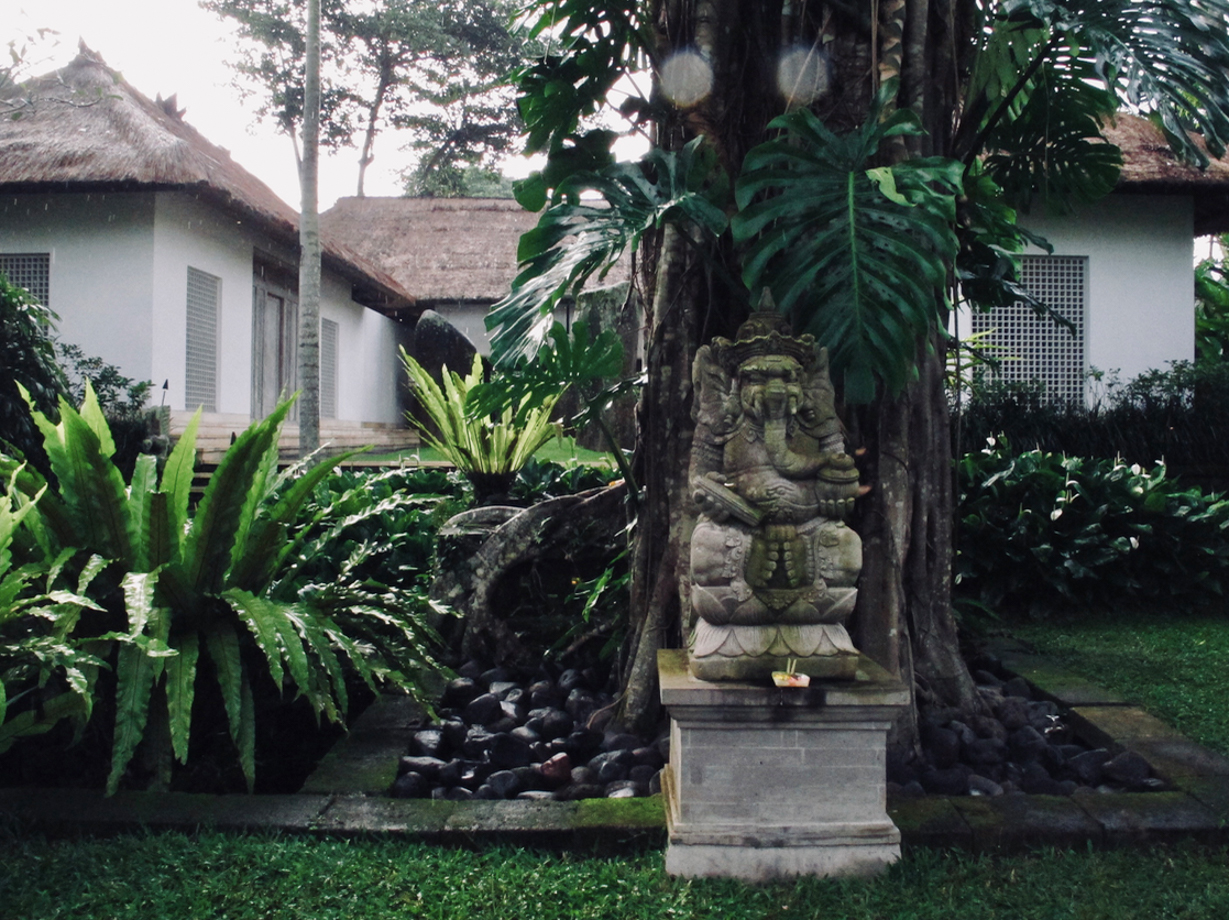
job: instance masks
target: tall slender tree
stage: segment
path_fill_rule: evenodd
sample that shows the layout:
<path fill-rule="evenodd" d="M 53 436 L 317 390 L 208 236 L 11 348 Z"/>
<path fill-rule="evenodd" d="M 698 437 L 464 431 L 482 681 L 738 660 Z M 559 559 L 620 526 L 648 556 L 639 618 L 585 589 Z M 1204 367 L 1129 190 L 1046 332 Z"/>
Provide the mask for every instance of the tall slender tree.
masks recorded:
<path fill-rule="evenodd" d="M 321 249 L 318 206 L 318 164 L 320 141 L 320 0 L 307 0 L 306 44 L 302 135 L 299 289 L 300 314 L 298 352 L 298 371 L 301 396 L 299 403 L 299 455 L 304 458 L 317 450 L 320 444 L 320 347 Z"/>
<path fill-rule="evenodd" d="M 452 168 L 459 163 L 475 163 L 508 151 L 520 127 L 506 76 L 522 63 L 521 44 L 510 28 L 514 10 L 509 0 L 321 0 L 322 143 L 327 148 L 358 147 L 357 194 L 362 196 L 378 138 L 391 131 L 400 134 L 415 155 L 433 167 Z M 241 40 L 235 65 L 240 90 L 259 95 L 258 113 L 276 123 L 288 136 L 297 137 L 304 112 L 303 72 L 306 43 L 303 0 L 202 0 L 203 7 L 237 23 Z"/>
<path fill-rule="evenodd" d="M 549 154 L 547 167 L 520 187 L 522 203 L 544 212 L 537 229 L 522 239 L 523 270 L 511 294 L 492 312 L 497 360 L 508 365 L 538 350 L 553 302 L 633 248 L 645 304 L 646 384 L 640 406 L 639 479 L 645 490 L 636 531 L 624 719 L 635 723 L 653 715 L 656 648 L 680 638 L 680 578 L 694 513 L 685 484 L 691 433 L 691 366 L 697 347 L 715 334 L 732 335 L 761 287 L 769 287 L 798 331 L 811 331 L 829 347 L 853 444 L 865 450 L 864 475 L 874 488 L 857 512 L 866 556 L 854 626 L 859 647 L 908 680 L 919 702 L 976 707 L 976 693 L 959 651 L 950 604 L 952 505 L 947 409 L 942 380 L 948 316 L 957 295 L 987 306 L 1027 296 L 1014 277 L 1014 255 L 1032 238 L 1014 223 L 1017 209 L 1044 202 L 1064 205 L 1105 194 L 1115 185 L 1120 156 L 1100 130 L 1120 104 L 1148 112 L 1162 124 L 1176 149 L 1196 161 L 1207 155 L 1186 132 L 1197 129 L 1217 156 L 1229 138 L 1229 3 L 1224 0 L 751 0 L 552 0 L 539 6 L 538 27 L 557 49 L 525 74 L 520 102 L 532 148 Z M 622 107 L 650 130 L 656 147 L 641 164 L 614 164 L 607 135 L 583 127 L 623 73 L 640 65 L 653 69 L 653 92 Z M 607 207 L 594 207 L 581 193 L 604 196 Z"/>

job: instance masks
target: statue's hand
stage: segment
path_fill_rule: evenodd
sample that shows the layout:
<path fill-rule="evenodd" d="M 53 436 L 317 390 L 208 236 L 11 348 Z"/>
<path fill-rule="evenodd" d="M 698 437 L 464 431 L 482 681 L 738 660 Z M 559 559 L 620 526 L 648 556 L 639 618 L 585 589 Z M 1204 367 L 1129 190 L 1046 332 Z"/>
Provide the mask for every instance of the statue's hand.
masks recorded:
<path fill-rule="evenodd" d="M 819 500 L 819 515 L 832 520 L 842 520 L 852 513 L 855 501 L 854 497 L 840 499 L 828 498 Z"/>
<path fill-rule="evenodd" d="M 816 485 L 816 495 L 819 515 L 834 520 L 841 520 L 852 513 L 856 498 L 865 491 L 855 477 L 842 482 L 837 482 L 821 479 Z"/>
<path fill-rule="evenodd" d="M 725 522 L 730 516 L 728 512 L 721 505 L 709 498 L 709 496 L 700 491 L 695 491 L 694 498 L 699 512 L 705 515 L 712 520 L 718 523 Z"/>

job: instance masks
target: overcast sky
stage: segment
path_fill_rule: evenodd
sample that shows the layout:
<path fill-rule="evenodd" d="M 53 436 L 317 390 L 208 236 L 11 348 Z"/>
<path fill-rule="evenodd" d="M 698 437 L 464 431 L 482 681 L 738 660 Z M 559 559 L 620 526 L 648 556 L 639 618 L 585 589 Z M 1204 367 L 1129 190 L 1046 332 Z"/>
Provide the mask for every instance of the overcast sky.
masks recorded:
<path fill-rule="evenodd" d="M 33 55 L 31 75 L 47 72 L 70 62 L 81 39 L 132 85 L 151 99 L 176 93 L 179 108 L 186 109 L 185 119 L 212 142 L 228 149 L 236 161 L 265 182 L 288 203 L 298 209 L 299 193 L 291 141 L 267 125 L 257 125 L 251 104 L 246 105 L 231 85 L 230 48 L 234 43 L 233 27 L 198 7 L 197 0 L 0 0 L 0 44 L 43 27 L 58 30 L 58 47 L 41 46 Z M 322 211 L 341 196 L 354 194 L 357 177 L 357 150 L 345 149 L 339 155 L 322 157 L 319 198 Z M 398 195 L 402 190 L 395 174 L 408 163 L 392 144 L 385 145 L 368 171 L 366 189 L 368 195 Z"/>

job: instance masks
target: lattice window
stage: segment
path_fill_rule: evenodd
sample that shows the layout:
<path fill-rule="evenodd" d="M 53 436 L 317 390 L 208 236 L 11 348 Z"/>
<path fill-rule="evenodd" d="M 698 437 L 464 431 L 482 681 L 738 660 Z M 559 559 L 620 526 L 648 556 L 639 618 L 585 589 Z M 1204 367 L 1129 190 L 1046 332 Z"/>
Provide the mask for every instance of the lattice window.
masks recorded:
<path fill-rule="evenodd" d="M 42 305 L 50 307 L 49 296 L 49 254 L 27 253 L 29 254 L 0 254 L 0 271 L 6 275 L 10 283 L 27 291 Z"/>
<path fill-rule="evenodd" d="M 199 406 L 206 412 L 216 412 L 218 328 L 218 320 L 221 279 L 189 266 L 187 270 L 187 307 L 185 408 L 192 410 Z"/>
<path fill-rule="evenodd" d="M 977 333 L 993 331 L 985 341 L 1002 348 L 997 355 L 1017 360 L 1003 360 L 998 379 L 1011 382 L 1040 382 L 1048 400 L 1064 402 L 1083 402 L 1085 397 L 1085 339 L 1087 299 L 1087 258 L 1080 256 L 1026 256 L 1021 259 L 1021 283 L 1036 297 L 1073 325 L 1074 330 L 1069 330 L 1047 317 L 1039 317 L 1027 306 L 1019 302 L 984 313 L 973 313 L 972 332 Z"/>
<path fill-rule="evenodd" d="M 322 318 L 320 338 L 320 413 L 322 418 L 337 418 L 337 384 L 338 324 L 334 321 Z"/>

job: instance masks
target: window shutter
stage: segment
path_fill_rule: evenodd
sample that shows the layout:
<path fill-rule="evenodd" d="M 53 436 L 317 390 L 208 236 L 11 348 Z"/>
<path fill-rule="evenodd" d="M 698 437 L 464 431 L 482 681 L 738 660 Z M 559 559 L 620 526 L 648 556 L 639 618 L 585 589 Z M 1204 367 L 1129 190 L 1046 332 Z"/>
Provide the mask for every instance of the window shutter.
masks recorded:
<path fill-rule="evenodd" d="M 216 412 L 218 325 L 220 278 L 189 266 L 187 272 L 185 408 L 190 411 L 199 406 L 206 412 Z"/>
<path fill-rule="evenodd" d="M 320 413 L 322 418 L 337 418 L 337 380 L 338 324 L 333 320 L 322 319 L 320 338 Z"/>

